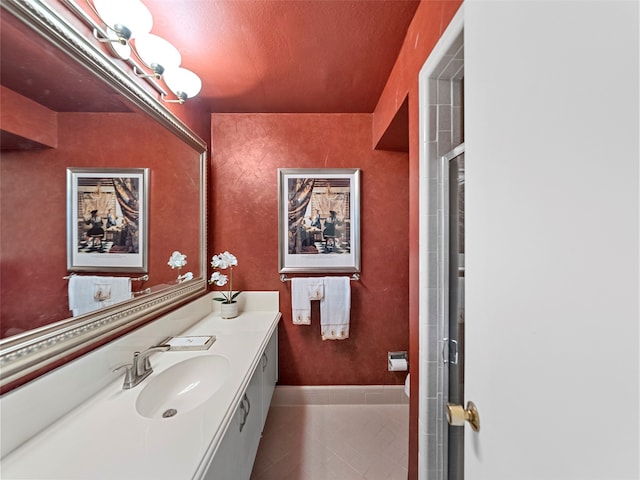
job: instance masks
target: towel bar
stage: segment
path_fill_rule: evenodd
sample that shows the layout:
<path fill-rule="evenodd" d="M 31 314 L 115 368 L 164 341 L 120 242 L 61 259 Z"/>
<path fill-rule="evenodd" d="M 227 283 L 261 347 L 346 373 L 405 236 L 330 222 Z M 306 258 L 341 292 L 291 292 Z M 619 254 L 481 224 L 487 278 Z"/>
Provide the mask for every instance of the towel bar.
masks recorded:
<path fill-rule="evenodd" d="M 289 276 L 288 278 L 286 274 L 280 274 L 280 279 L 282 283 L 289 281 L 291 281 L 291 279 Z M 350 278 L 351 281 L 359 281 L 360 279 L 360 274 L 358 273 L 353 273 Z"/>
<path fill-rule="evenodd" d="M 129 279 L 132 281 L 145 281 L 149 280 L 149 276 L 146 274 L 139 277 Z M 71 274 L 71 275 L 63 277 L 63 280 L 68 280 L 73 276 L 77 274 Z"/>

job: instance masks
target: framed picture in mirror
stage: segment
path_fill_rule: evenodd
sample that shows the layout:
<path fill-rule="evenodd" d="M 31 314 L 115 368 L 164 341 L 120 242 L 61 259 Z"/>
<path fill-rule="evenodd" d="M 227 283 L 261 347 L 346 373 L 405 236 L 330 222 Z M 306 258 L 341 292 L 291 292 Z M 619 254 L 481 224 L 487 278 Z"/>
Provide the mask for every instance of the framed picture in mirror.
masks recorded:
<path fill-rule="evenodd" d="M 278 185 L 279 195 L 279 273 L 296 272 L 360 272 L 360 169 L 279 169 Z"/>
<path fill-rule="evenodd" d="M 67 168 L 67 220 L 67 270 L 72 271 L 113 272 L 148 272 L 148 168 L 103 169 L 99 168 Z"/>

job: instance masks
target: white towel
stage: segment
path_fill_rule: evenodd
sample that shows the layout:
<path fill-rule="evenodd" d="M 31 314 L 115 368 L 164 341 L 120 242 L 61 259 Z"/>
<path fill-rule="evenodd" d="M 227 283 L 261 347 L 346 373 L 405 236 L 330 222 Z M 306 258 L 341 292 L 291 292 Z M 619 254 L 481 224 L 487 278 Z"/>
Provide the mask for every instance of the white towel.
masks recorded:
<path fill-rule="evenodd" d="M 350 277 L 324 277 L 324 297 L 320 302 L 321 328 L 322 340 L 340 340 L 349 338 L 350 314 Z"/>
<path fill-rule="evenodd" d="M 128 277 L 101 277 L 102 279 L 106 278 L 107 282 L 102 282 L 103 284 L 107 284 L 110 286 L 111 294 L 110 298 L 103 301 L 101 306 L 110 306 L 132 298 L 131 289 L 131 279 Z"/>
<path fill-rule="evenodd" d="M 291 279 L 292 317 L 293 324 L 300 325 L 311 325 L 311 307 L 309 295 L 309 279 L 304 278 L 295 277 Z"/>
<path fill-rule="evenodd" d="M 69 308 L 75 317 L 104 307 L 112 305 L 131 298 L 131 280 L 127 277 L 109 277 L 82 275 L 72 275 L 69 280 L 68 290 L 69 302 Z"/>
<path fill-rule="evenodd" d="M 308 290 L 309 300 L 321 300 L 324 296 L 324 284 L 323 279 L 308 278 Z"/>
<path fill-rule="evenodd" d="M 94 284 L 99 277 L 84 275 L 73 275 L 69 278 L 68 285 L 69 309 L 72 311 L 74 316 L 80 315 L 96 309 L 100 307 L 99 303 L 94 300 Z"/>

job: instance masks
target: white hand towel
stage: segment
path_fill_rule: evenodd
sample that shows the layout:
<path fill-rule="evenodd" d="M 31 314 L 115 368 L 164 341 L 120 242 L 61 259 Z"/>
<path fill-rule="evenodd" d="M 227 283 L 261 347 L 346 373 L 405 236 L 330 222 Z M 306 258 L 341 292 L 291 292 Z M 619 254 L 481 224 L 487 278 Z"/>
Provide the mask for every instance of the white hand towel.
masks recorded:
<path fill-rule="evenodd" d="M 69 308 L 75 317 L 104 307 L 113 305 L 120 302 L 131 298 L 131 281 L 129 277 L 108 277 L 98 276 L 72 275 L 69 280 L 68 292 L 69 296 Z"/>
<path fill-rule="evenodd" d="M 291 281 L 292 311 L 292 318 L 293 324 L 300 325 L 311 325 L 311 306 L 309 297 L 308 280 L 307 278 L 303 278 L 293 277 Z"/>
<path fill-rule="evenodd" d="M 94 295 L 94 288 L 100 277 L 95 276 L 75 275 L 70 276 L 68 286 L 69 308 L 75 317 L 76 316 L 98 309 L 101 305 L 99 301 L 95 300 Z"/>
<path fill-rule="evenodd" d="M 101 306 L 109 306 L 131 299 L 131 279 L 128 277 L 103 277 L 103 283 L 108 284 L 110 288 L 111 292 L 110 298 L 103 301 Z"/>
<path fill-rule="evenodd" d="M 324 284 L 322 279 L 318 279 L 308 278 L 308 289 L 309 299 L 313 301 L 314 300 L 321 300 L 324 296 Z"/>
<path fill-rule="evenodd" d="M 349 338 L 350 314 L 350 277 L 324 277 L 324 297 L 320 302 L 321 328 L 322 340 L 341 340 Z"/>

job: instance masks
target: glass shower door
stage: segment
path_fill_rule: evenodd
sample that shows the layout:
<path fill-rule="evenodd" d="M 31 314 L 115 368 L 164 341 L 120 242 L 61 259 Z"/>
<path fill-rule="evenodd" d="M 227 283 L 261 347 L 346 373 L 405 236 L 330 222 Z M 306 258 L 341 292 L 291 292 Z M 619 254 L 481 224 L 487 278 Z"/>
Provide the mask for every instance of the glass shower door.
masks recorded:
<path fill-rule="evenodd" d="M 449 238 L 448 245 L 448 335 L 444 346 L 449 349 L 444 357 L 448 367 L 448 403 L 452 404 L 463 405 L 464 399 L 464 314 L 465 246 L 464 241 L 465 193 L 464 146 L 463 144 L 444 156 L 443 161 L 448 163 L 448 234 Z M 462 480 L 464 476 L 464 428 L 459 426 L 448 426 L 447 439 L 447 480 Z"/>

